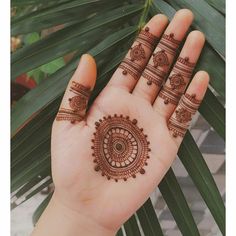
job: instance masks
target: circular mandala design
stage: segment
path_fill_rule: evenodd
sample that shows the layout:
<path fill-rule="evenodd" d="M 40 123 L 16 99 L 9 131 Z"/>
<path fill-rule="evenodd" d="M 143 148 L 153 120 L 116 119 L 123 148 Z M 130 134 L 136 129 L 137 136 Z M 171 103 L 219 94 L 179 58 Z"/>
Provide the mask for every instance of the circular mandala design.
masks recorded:
<path fill-rule="evenodd" d="M 181 74 L 173 74 L 170 78 L 170 84 L 172 89 L 182 89 L 185 85 L 186 84 L 184 80 L 184 79 Z"/>
<path fill-rule="evenodd" d="M 132 48 L 131 49 L 130 53 L 131 61 L 139 61 L 143 59 L 145 59 L 145 51 L 142 46 L 143 45 L 139 44 L 137 45 Z"/>
<path fill-rule="evenodd" d="M 168 57 L 165 52 L 166 51 L 161 50 L 163 51 L 159 51 L 154 54 L 153 55 L 153 59 L 154 67 L 162 66 L 166 66 L 170 64 L 169 63 Z"/>
<path fill-rule="evenodd" d="M 137 173 L 145 174 L 144 165 L 147 165 L 148 153 L 150 151 L 149 144 L 147 140 L 147 136 L 143 133 L 143 129 L 140 129 L 137 125 L 137 120 L 131 120 L 127 117 L 119 116 L 114 116 L 104 117 L 104 118 L 95 123 L 96 127 L 96 131 L 94 135 L 92 150 L 93 149 L 94 162 L 96 163 L 95 170 L 99 171 L 109 179 L 114 179 L 117 181 L 120 179 L 127 180 L 127 178 L 131 177 L 135 178 Z"/>
<path fill-rule="evenodd" d="M 76 96 L 75 96 L 69 99 L 69 104 L 72 109 L 78 111 L 82 111 L 86 109 L 87 104 L 87 100 L 84 96 L 78 95 Z"/>

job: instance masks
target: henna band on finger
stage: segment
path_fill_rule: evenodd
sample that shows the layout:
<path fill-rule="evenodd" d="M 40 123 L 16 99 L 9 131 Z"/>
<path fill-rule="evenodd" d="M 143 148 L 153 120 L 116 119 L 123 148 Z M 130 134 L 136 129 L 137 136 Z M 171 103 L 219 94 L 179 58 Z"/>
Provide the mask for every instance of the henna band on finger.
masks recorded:
<path fill-rule="evenodd" d="M 145 173 L 144 166 L 147 165 L 148 154 L 151 150 L 149 147 L 149 143 L 147 140 L 147 135 L 143 134 L 143 129 L 138 127 L 136 119 L 130 120 L 128 116 L 126 118 L 122 115 L 118 116 L 116 114 L 113 116 L 104 117 L 95 123 L 96 130 L 94 134 L 94 138 L 92 140 L 93 146 L 91 147 L 93 151 L 94 161 L 96 164 L 95 171 L 101 171 L 102 176 L 106 176 L 108 180 L 113 179 L 117 182 L 120 178 L 127 182 L 127 179 L 131 177 L 136 178 L 137 173 L 143 174 Z"/>
<path fill-rule="evenodd" d="M 147 78 L 147 85 L 151 85 L 154 84 L 158 86 L 159 87 L 161 87 L 164 81 L 167 74 L 163 71 L 159 69 L 154 67 L 150 64 L 148 64 L 142 74 L 142 75 L 146 80 Z"/>
<path fill-rule="evenodd" d="M 169 35 L 165 34 L 164 33 L 158 45 L 158 48 L 162 49 L 163 51 L 168 53 L 174 56 L 175 56 L 176 52 L 176 50 L 177 50 L 179 46 L 181 41 L 175 39 L 174 37 L 174 33 L 170 33 Z"/>
<path fill-rule="evenodd" d="M 126 57 L 121 63 L 118 67 L 122 69 L 122 74 L 125 75 L 129 74 L 130 75 L 136 80 L 140 77 L 143 70 L 144 64 L 147 64 L 143 61 L 147 60 L 146 52 L 145 51 L 144 46 L 148 49 L 152 51 L 153 51 L 154 48 L 157 42 L 158 38 L 150 33 L 148 27 L 146 27 L 145 30 L 141 30 L 133 45 L 130 49 L 129 56 L 130 58 Z"/>
<path fill-rule="evenodd" d="M 172 130 L 172 134 L 174 138 L 179 137 L 177 136 L 184 137 L 185 132 L 188 128 L 193 116 L 196 112 L 201 102 L 201 100 L 196 99 L 196 95 L 194 93 L 193 95 L 185 94 L 181 99 L 178 106 L 176 110 L 168 122 L 168 127 L 171 132 Z"/>
<path fill-rule="evenodd" d="M 192 75 L 193 70 L 195 66 L 195 63 L 193 63 L 189 62 L 189 58 L 187 57 L 183 58 L 179 57 L 173 68 L 172 72 L 168 79 L 170 87 L 169 88 L 166 84 L 159 94 L 159 98 L 160 97 L 164 99 L 164 104 L 173 103 L 171 104 L 177 105 L 179 100 L 181 96 L 184 92 L 187 85 L 187 83 L 190 79 Z"/>
<path fill-rule="evenodd" d="M 71 122 L 72 123 L 80 122 L 84 119 L 86 111 L 88 101 L 91 93 L 90 88 L 86 87 L 83 85 L 72 80 L 72 84 L 69 90 L 71 92 L 75 94 L 76 95 L 68 99 L 68 104 L 70 108 L 60 108 L 57 115 L 56 120 L 59 121 L 66 120 Z"/>

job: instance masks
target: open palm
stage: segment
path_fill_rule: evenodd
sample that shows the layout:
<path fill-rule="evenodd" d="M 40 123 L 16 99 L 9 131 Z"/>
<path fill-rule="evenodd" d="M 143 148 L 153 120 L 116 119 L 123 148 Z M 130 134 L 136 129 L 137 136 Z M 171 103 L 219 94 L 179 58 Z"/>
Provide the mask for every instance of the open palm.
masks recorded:
<path fill-rule="evenodd" d="M 192 13 L 187 10 L 180 10 L 166 29 L 168 21 L 164 15 L 157 15 L 149 21 L 142 32 L 143 36 L 137 38 L 126 57 L 112 77 L 108 84 L 96 99 L 85 115 L 86 101 L 72 98 L 81 90 L 76 90 L 76 86 L 83 85 L 82 92 L 85 97 L 89 94 L 88 88 L 94 88 L 96 76 L 96 66 L 92 57 L 88 55 L 83 56 L 79 65 L 68 86 L 58 114 L 53 126 L 52 139 L 52 172 L 55 185 L 55 195 L 65 206 L 91 219 L 98 224 L 107 229 L 116 230 L 140 207 L 159 183 L 174 160 L 185 131 L 203 96 L 208 84 L 208 75 L 204 72 L 198 72 L 186 90 L 190 77 L 204 44 L 204 36 L 198 31 L 191 32 L 188 36 L 177 61 L 171 72 L 170 69 L 176 55 L 178 46 L 183 39 L 193 19 Z M 82 113 L 68 112 L 73 106 L 82 107 Z M 186 109 L 183 104 L 181 96 L 185 91 Z M 160 68 L 158 76 L 151 68 Z M 114 160 L 120 154 L 124 160 Z M 154 47 L 153 42 L 160 42 Z M 130 156 L 123 155 L 130 152 Z M 168 78 L 165 83 L 164 78 Z M 109 157 L 111 153 L 115 154 Z M 76 119 L 76 115 L 80 114 Z"/>

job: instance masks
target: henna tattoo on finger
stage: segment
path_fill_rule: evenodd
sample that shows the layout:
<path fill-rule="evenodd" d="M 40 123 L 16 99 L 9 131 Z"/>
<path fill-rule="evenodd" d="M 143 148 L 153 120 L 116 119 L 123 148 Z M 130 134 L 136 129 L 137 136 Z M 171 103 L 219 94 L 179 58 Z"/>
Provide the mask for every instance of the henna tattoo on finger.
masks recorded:
<path fill-rule="evenodd" d="M 179 100 L 181 96 L 184 92 L 187 85 L 187 83 L 190 79 L 192 75 L 193 70 L 195 66 L 195 63 L 193 63 L 189 62 L 189 58 L 187 57 L 183 58 L 179 57 L 173 68 L 172 72 L 168 79 L 166 84 L 160 92 L 159 97 L 163 98 L 166 105 L 170 103 L 177 105 Z M 170 87 L 166 85 L 169 83 Z"/>
<path fill-rule="evenodd" d="M 164 81 L 167 74 L 164 71 L 154 67 L 150 64 L 148 64 L 142 74 L 142 75 L 146 80 L 147 78 L 147 85 L 151 85 L 154 84 L 159 87 L 161 87 Z"/>
<path fill-rule="evenodd" d="M 159 39 L 159 38 L 149 32 L 149 27 L 145 27 L 145 29 L 140 31 L 140 32 L 136 40 L 138 42 L 144 45 L 148 48 L 151 50 L 149 51 L 153 51 Z"/>
<path fill-rule="evenodd" d="M 152 150 L 148 147 L 150 143 L 147 140 L 147 135 L 143 134 L 143 129 L 137 126 L 138 121 L 135 119 L 131 120 L 128 116 L 126 118 L 122 115 L 118 116 L 116 114 L 113 116 L 104 117 L 97 122 L 95 122 L 96 131 L 92 140 L 93 144 L 92 149 L 93 151 L 94 161 L 96 164 L 95 171 L 101 171 L 102 176 L 106 176 L 108 180 L 113 179 L 116 181 L 122 179 L 125 181 L 131 177 L 135 178 L 138 173 L 142 174 L 146 173 L 145 172 L 144 166 L 147 165 L 148 153 Z"/>
<path fill-rule="evenodd" d="M 167 67 L 171 66 L 170 65 L 169 59 L 167 54 L 171 55 L 172 56 L 176 54 L 176 51 L 179 46 L 180 42 L 179 40 L 174 39 L 174 35 L 173 33 L 169 34 L 170 35 L 164 34 L 162 37 L 157 47 L 157 48 L 161 49 L 153 53 L 152 57 L 153 65 L 149 63 L 147 67 L 145 69 L 143 73 L 143 77 L 148 80 L 147 81 L 147 85 L 151 85 L 154 84 L 159 87 L 161 87 L 165 80 L 166 76 Z"/>
<path fill-rule="evenodd" d="M 86 87 L 83 85 L 72 80 L 72 84 L 69 90 L 71 92 L 76 95 L 68 99 L 68 102 L 69 108 L 60 108 L 57 115 L 56 120 L 59 121 L 65 120 L 69 121 L 73 124 L 77 122 L 79 122 L 83 120 L 85 116 L 87 104 L 91 93 L 90 88 Z"/>
<path fill-rule="evenodd" d="M 158 38 L 150 33 L 148 27 L 145 28 L 145 29 L 140 32 L 133 45 L 130 49 L 129 56 L 130 58 L 126 57 L 121 63 L 119 66 L 120 69 L 122 69 L 122 74 L 125 75 L 129 74 L 130 75 L 136 80 L 140 77 L 146 60 L 147 60 L 146 52 L 145 51 L 144 46 L 148 49 L 152 51 L 154 48 L 157 42 Z"/>
<path fill-rule="evenodd" d="M 177 50 L 179 46 L 181 41 L 175 39 L 174 37 L 174 33 L 170 33 L 169 35 L 167 34 L 163 34 L 163 35 L 158 45 L 158 49 L 159 48 L 163 50 L 171 55 L 175 56 L 176 52 L 176 50 Z"/>
<path fill-rule="evenodd" d="M 139 78 L 141 75 L 142 71 L 142 67 L 139 65 L 126 58 L 120 63 L 119 68 L 123 69 L 122 74 L 125 75 L 130 74 L 135 80 L 139 79 Z"/>
<path fill-rule="evenodd" d="M 187 94 L 183 95 L 176 110 L 175 111 L 168 122 L 168 127 L 171 132 L 172 132 L 172 136 L 176 138 L 177 136 L 184 137 L 185 132 L 188 128 L 193 116 L 196 112 L 201 102 L 201 100 L 196 99 L 196 95 L 194 94 L 190 95 L 186 93 Z"/>

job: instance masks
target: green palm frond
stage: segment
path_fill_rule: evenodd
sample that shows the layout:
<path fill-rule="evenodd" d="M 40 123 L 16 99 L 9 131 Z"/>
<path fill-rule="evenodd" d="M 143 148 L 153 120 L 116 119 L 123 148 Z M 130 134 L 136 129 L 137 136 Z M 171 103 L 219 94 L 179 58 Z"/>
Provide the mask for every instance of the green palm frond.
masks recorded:
<path fill-rule="evenodd" d="M 207 93 L 199 110 L 201 115 L 218 134 L 223 140 L 225 136 L 225 109 L 222 102 L 225 98 L 225 4 L 224 0 L 136 0 L 131 1 L 101 0 L 12 0 L 12 7 L 19 9 L 19 13 L 12 20 L 12 35 L 25 35 L 36 32 L 41 34 L 42 30 L 63 25 L 60 30 L 43 37 L 33 43 L 22 47 L 12 54 L 12 82 L 17 76 L 31 71 L 69 53 L 73 53 L 73 58 L 58 70 L 50 75 L 35 88 L 27 93 L 13 106 L 11 124 L 12 131 L 11 150 L 11 176 L 12 208 L 17 207 L 19 200 L 24 197 L 20 204 L 27 200 L 47 186 L 52 183 L 50 167 L 50 140 L 51 126 L 59 106 L 60 101 L 67 84 L 73 73 L 82 54 L 87 52 L 95 56 L 99 70 L 98 80 L 91 101 L 92 102 L 107 83 L 110 77 L 123 58 L 139 29 L 153 14 L 164 13 L 170 20 L 179 8 L 190 8 L 196 17 L 191 28 L 201 30 L 206 36 L 207 41 L 196 69 L 207 70 L 212 78 Z M 219 191 L 198 147 L 190 133 L 188 131 L 177 154 L 209 209 L 223 235 L 225 234 L 225 207 Z M 183 192 L 172 169 L 170 169 L 160 184 L 159 189 L 183 235 L 200 235 L 197 226 Z M 147 236 L 163 235 L 162 230 L 150 198 L 144 204 L 124 225 L 118 232 L 117 235 L 139 235 L 141 231 Z M 33 219 L 37 220 L 50 199 L 50 194 L 36 210 Z"/>

